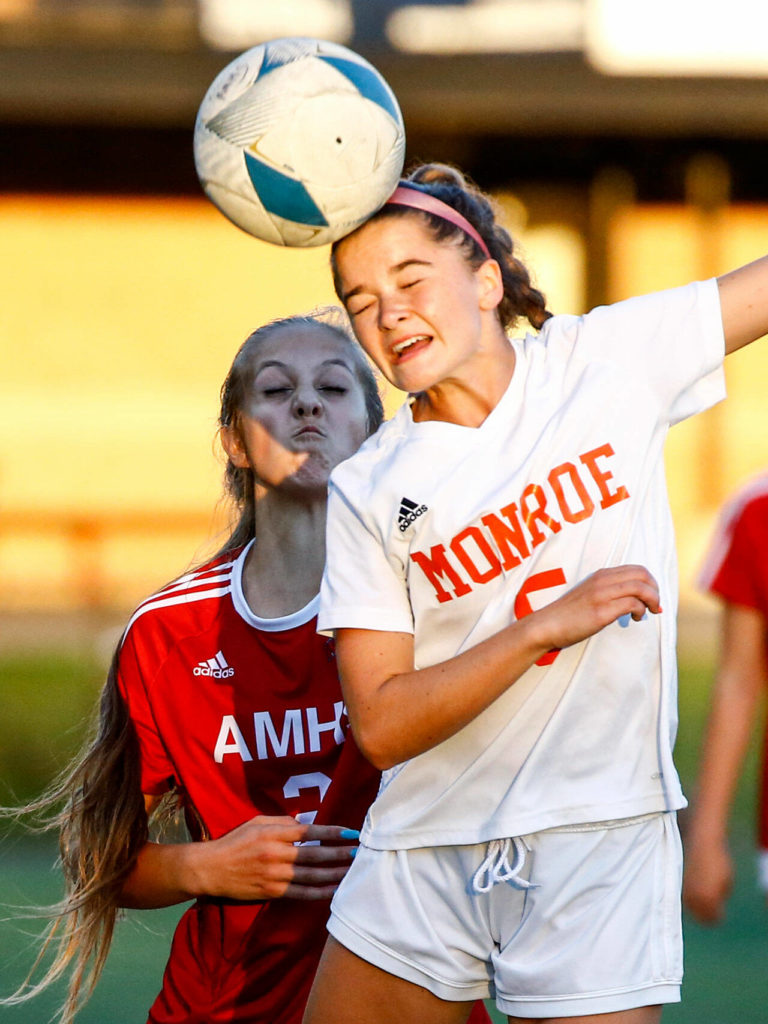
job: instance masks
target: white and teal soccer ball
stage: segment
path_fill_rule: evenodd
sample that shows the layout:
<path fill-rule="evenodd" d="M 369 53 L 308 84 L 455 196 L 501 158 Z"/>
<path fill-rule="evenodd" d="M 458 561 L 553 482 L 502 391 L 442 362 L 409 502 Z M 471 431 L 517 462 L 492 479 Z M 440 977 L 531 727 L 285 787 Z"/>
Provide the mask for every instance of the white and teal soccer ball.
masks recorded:
<path fill-rule="evenodd" d="M 212 83 L 199 108 L 194 131 L 194 155 L 197 174 L 208 197 L 237 226 L 256 237 L 278 245 L 303 247 L 327 244 L 350 232 L 380 207 L 396 187 L 404 163 L 405 137 L 402 117 L 395 95 L 380 74 L 363 58 L 343 46 L 319 39 L 293 37 L 274 40 L 248 50 L 225 67 Z"/>

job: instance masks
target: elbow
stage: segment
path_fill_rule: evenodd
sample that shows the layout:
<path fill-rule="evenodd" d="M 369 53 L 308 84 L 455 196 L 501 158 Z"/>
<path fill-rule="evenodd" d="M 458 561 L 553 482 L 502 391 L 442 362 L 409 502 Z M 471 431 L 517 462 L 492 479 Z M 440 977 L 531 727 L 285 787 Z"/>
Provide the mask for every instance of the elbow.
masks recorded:
<path fill-rule="evenodd" d="M 136 884 L 135 870 L 132 870 L 125 879 L 122 886 L 116 894 L 115 899 L 115 904 L 118 909 L 147 909 L 140 886 Z"/>
<path fill-rule="evenodd" d="M 152 900 L 147 898 L 147 871 L 143 868 L 144 858 L 144 848 L 142 848 L 134 859 L 132 865 L 123 878 L 122 884 L 115 894 L 114 902 L 118 909 L 152 909 L 154 905 Z"/>
<path fill-rule="evenodd" d="M 125 909 L 136 910 L 153 909 L 151 905 L 147 905 L 144 901 L 123 890 L 118 896 L 115 905 L 117 909 Z"/>
<path fill-rule="evenodd" d="M 379 771 L 385 771 L 402 762 L 407 757 L 392 738 L 382 733 L 381 729 L 371 726 L 353 729 L 353 731 L 358 748 L 365 758 Z"/>
<path fill-rule="evenodd" d="M 404 759 L 392 755 L 388 755 L 386 751 L 381 752 L 374 752 L 370 755 L 366 753 L 365 756 L 376 769 L 381 772 L 388 770 L 400 763 Z"/>

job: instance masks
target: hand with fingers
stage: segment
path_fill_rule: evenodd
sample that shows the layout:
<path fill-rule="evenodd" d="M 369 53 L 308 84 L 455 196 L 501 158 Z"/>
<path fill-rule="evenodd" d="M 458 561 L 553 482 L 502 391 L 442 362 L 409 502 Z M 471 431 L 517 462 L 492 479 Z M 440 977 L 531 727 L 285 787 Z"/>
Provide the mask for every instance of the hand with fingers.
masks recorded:
<path fill-rule="evenodd" d="M 207 895 L 242 900 L 263 900 L 283 897 L 306 900 L 326 900 L 331 898 L 348 869 L 357 850 L 358 832 L 341 826 L 302 824 L 291 817 L 261 815 L 251 819 L 220 838 L 196 845 L 198 883 L 195 888 Z"/>
<path fill-rule="evenodd" d="M 658 583 L 648 570 L 639 565 L 624 565 L 596 571 L 561 597 L 537 612 L 540 629 L 547 631 L 551 648 L 564 648 L 592 636 L 611 623 L 621 619 L 623 624 L 631 619 L 639 622 L 649 610 L 653 615 L 661 612 Z"/>

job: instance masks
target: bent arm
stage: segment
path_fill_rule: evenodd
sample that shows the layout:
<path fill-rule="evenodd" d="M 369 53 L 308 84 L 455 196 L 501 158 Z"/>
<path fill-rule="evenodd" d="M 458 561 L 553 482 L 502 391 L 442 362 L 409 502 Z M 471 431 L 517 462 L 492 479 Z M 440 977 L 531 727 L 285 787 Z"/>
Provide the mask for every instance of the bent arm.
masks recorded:
<path fill-rule="evenodd" d="M 414 640 L 410 634 L 358 629 L 339 629 L 336 642 L 337 657 L 347 709 L 355 738 L 364 755 L 379 769 L 389 768 L 431 748 L 458 732 L 494 701 L 550 649 L 567 647 L 593 634 L 626 613 L 639 620 L 647 609 L 654 613 L 660 612 L 658 589 L 652 576 L 640 566 L 622 566 L 598 571 L 553 603 L 513 623 L 474 647 L 446 661 L 420 669 L 414 669 Z"/>
<path fill-rule="evenodd" d="M 136 909 L 153 909 L 174 905 L 203 896 L 252 901 L 286 897 L 311 900 L 331 898 L 350 865 L 357 845 L 349 842 L 354 833 L 340 826 L 302 825 L 289 816 L 272 817 L 261 814 L 216 840 L 175 844 L 148 842 L 140 851 L 135 865 L 122 890 L 120 906 Z M 145 802 L 150 809 L 156 798 L 145 796 Z"/>
<path fill-rule="evenodd" d="M 195 860 L 198 852 L 192 848 L 203 844 L 165 844 L 148 842 L 140 849 L 136 862 L 123 887 L 120 902 L 121 907 L 136 909 L 153 909 L 175 905 L 202 895 L 196 881 Z M 149 819 L 161 800 L 159 796 L 144 794 L 145 811 Z"/>
<path fill-rule="evenodd" d="M 684 901 L 691 913 L 702 922 L 711 923 L 721 919 L 732 882 L 732 866 L 727 843 L 728 820 L 751 732 L 759 696 L 766 684 L 765 645 L 765 620 L 757 610 L 728 603 L 723 610 L 721 652 L 706 729 L 694 807 L 687 831 Z"/>
<path fill-rule="evenodd" d="M 725 340 L 725 353 L 731 353 L 768 333 L 768 255 L 718 278 L 718 282 Z"/>

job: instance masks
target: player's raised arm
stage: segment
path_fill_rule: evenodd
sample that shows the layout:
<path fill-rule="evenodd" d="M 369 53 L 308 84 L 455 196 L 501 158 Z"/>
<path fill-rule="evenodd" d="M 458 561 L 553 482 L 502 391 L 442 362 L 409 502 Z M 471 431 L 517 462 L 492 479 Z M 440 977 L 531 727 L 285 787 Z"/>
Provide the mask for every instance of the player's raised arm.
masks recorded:
<path fill-rule="evenodd" d="M 718 278 L 725 342 L 726 355 L 733 352 L 768 333 L 768 255 Z"/>

